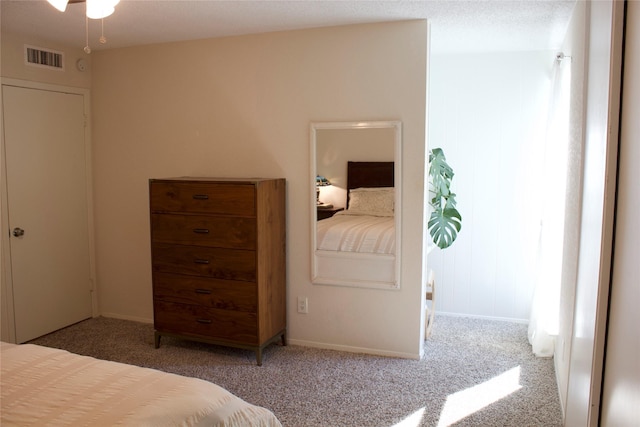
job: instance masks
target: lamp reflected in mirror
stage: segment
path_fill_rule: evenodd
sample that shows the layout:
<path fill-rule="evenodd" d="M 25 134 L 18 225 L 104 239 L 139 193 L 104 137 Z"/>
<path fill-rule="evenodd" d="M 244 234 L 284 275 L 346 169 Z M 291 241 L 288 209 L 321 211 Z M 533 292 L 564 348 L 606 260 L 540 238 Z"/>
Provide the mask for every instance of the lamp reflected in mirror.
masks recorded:
<path fill-rule="evenodd" d="M 316 175 L 316 201 L 318 209 L 328 209 L 333 208 L 333 204 L 323 203 L 320 200 L 320 187 L 326 187 L 332 185 L 330 181 L 325 177 L 320 175 Z"/>

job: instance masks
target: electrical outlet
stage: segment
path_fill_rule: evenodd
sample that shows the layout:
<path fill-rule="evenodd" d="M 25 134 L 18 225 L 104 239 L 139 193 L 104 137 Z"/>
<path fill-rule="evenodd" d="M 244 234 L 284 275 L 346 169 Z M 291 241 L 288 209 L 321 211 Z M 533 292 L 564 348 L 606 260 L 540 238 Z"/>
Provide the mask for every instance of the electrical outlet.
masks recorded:
<path fill-rule="evenodd" d="M 306 297 L 298 297 L 298 303 L 297 305 L 298 309 L 298 313 L 307 314 L 308 312 L 308 298 Z"/>

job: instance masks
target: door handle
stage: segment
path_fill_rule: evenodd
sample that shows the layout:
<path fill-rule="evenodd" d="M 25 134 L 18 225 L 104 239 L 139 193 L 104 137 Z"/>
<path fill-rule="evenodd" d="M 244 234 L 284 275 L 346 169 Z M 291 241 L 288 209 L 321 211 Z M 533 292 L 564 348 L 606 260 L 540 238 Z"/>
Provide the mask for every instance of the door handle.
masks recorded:
<path fill-rule="evenodd" d="M 24 235 L 25 231 L 22 229 L 18 227 L 17 227 L 13 229 L 12 233 L 14 237 L 21 237 Z"/>

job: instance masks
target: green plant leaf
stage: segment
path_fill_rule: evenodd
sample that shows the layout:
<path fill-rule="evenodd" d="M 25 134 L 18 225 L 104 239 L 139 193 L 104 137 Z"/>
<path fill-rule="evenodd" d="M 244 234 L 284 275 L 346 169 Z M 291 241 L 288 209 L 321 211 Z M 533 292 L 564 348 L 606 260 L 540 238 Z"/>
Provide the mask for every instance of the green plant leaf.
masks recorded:
<path fill-rule="evenodd" d="M 430 151 L 429 158 L 430 165 L 429 168 L 429 174 L 431 178 L 431 183 L 435 193 L 439 192 L 445 195 L 448 194 L 451 181 L 455 175 L 452 169 L 446 161 L 446 158 L 442 149 L 438 148 L 435 148 Z"/>
<path fill-rule="evenodd" d="M 430 200 L 430 204 L 434 210 L 430 216 L 428 223 L 428 228 L 433 241 L 436 245 L 442 249 L 449 247 L 456 239 L 458 233 L 461 229 L 461 224 L 462 218 L 456 207 L 456 194 L 451 192 L 450 188 L 452 179 L 455 175 L 452 168 L 448 164 L 442 148 L 435 148 L 429 151 L 429 163 L 430 191 L 433 195 Z"/>
<path fill-rule="evenodd" d="M 450 246 L 455 240 L 459 231 L 461 230 L 461 224 L 462 218 L 457 209 L 449 207 L 444 209 L 437 209 L 432 213 L 428 222 L 428 229 L 433 241 L 439 248 L 444 249 Z"/>
<path fill-rule="evenodd" d="M 449 193 L 449 194 L 446 198 L 446 202 L 445 209 L 448 208 L 455 208 L 456 206 L 456 194 L 454 193 Z"/>

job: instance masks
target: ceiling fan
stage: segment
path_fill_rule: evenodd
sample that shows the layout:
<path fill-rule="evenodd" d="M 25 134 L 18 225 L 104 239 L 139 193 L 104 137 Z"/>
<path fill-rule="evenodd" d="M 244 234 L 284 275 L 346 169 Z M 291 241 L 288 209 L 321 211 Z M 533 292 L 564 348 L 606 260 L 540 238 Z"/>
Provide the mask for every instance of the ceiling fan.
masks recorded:
<path fill-rule="evenodd" d="M 89 47 L 88 24 L 89 19 L 103 19 L 111 15 L 114 11 L 116 6 L 120 0 L 47 0 L 51 5 L 61 12 L 65 12 L 67 4 L 86 3 L 85 33 L 86 43 L 84 50 L 87 54 L 91 53 L 91 48 Z M 106 43 L 106 39 L 104 36 L 104 21 L 102 21 L 102 34 L 99 40 L 101 44 Z"/>
<path fill-rule="evenodd" d="M 86 16 L 91 19 L 102 19 L 112 14 L 116 5 L 118 4 L 120 0 L 47 0 L 53 7 L 62 12 L 66 11 L 67 4 L 86 3 Z"/>

